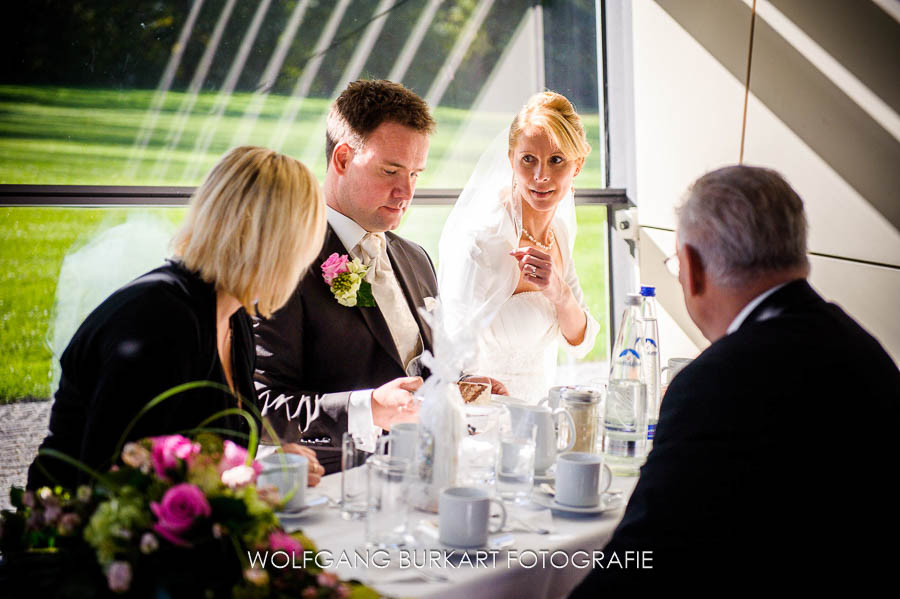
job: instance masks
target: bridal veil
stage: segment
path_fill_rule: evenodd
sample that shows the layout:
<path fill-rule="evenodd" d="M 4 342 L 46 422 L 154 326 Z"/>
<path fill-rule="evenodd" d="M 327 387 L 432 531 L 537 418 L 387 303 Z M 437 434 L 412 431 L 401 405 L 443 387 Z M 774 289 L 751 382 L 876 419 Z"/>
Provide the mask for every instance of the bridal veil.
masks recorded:
<path fill-rule="evenodd" d="M 504 302 L 512 296 L 520 276 L 516 261 L 509 253 L 518 247 L 522 229 L 522 212 L 521 199 L 512 197 L 511 190 L 513 175 L 508 153 L 509 128 L 505 128 L 496 136 L 482 155 L 446 221 L 440 238 L 438 277 L 446 330 L 450 338 L 458 338 L 465 328 L 476 327 L 480 329 L 488 326 Z M 569 191 L 557 208 L 553 224 L 557 237 L 568 241 L 570 256 L 574 245 L 576 223 L 573 193 Z"/>

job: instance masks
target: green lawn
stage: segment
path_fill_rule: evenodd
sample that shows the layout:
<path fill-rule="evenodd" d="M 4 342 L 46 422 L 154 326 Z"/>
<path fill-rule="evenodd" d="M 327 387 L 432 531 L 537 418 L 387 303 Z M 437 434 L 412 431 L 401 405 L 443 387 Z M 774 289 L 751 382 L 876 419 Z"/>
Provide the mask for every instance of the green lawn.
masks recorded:
<path fill-rule="evenodd" d="M 26 399 L 50 397 L 51 350 L 47 340 L 54 312 L 54 300 L 60 268 L 66 254 L 80 247 L 102 230 L 120 223 L 135 212 L 146 213 L 173 223 L 183 216 L 184 208 L 0 208 L 0 345 L 3 349 L 3 359 L 0 363 L 0 404 Z M 607 321 L 605 227 L 605 210 L 601 207 L 578 207 L 579 232 L 576 245 L 575 260 L 591 311 L 601 324 L 596 347 L 586 360 L 605 360 L 607 351 Z M 439 235 L 450 206 L 413 206 L 398 232 L 424 246 L 435 259 L 439 259 L 437 248 Z"/>
<path fill-rule="evenodd" d="M 58 276 L 63 259 L 68 252 L 81 246 L 97 232 L 124 221 L 131 208 L 19 208 L 0 208 L 0 345 L 3 349 L 3 359 L 0 363 L 0 403 L 29 398 L 49 398 L 50 363 L 51 354 L 47 340 L 53 309 Z M 143 209 L 170 221 L 180 218 L 184 208 Z"/>
<path fill-rule="evenodd" d="M 269 147 L 282 129 L 281 116 L 291 110 L 291 99 L 272 95 L 262 103 L 258 118 L 254 122 L 247 109 L 255 99 L 249 93 L 231 95 L 220 118 L 210 115 L 218 100 L 214 91 L 192 97 L 176 91 L 165 96 L 143 151 L 137 143 L 148 116 L 155 92 L 143 90 L 114 90 L 0 85 L 0 184 L 165 185 L 196 185 L 207 168 L 230 146 L 236 132 L 245 126 L 249 133 L 248 142 Z M 51 353 L 47 341 L 60 267 L 66 254 L 81 246 L 100 231 L 122 222 L 135 212 L 150 213 L 171 224 L 180 219 L 184 208 L 16 208 L 0 208 L 0 403 L 49 397 Z M 484 145 L 509 122 L 510 114 L 472 114 L 463 110 L 440 107 L 435 112 L 439 132 L 432 139 L 428 168 L 419 187 L 461 188 Z M 605 360 L 607 351 L 606 246 L 605 209 L 585 206 L 578 209 L 579 229 L 575 260 L 592 313 L 604 327 L 589 360 Z M 329 103 L 326 99 L 309 98 L 302 102 L 297 119 L 288 126 L 282 151 L 308 161 L 320 176 L 324 172 L 322 119 Z M 423 245 L 436 260 L 438 238 L 449 206 L 413 206 L 399 232 Z M 579 187 L 599 187 L 602 173 L 598 152 L 578 178 Z M 585 123 L 592 138 L 597 136 L 598 116 L 585 114 Z M 206 129 L 213 132 L 208 144 L 198 143 Z M 168 136 L 173 130 L 181 131 L 179 143 L 173 143 Z M 179 112 L 192 103 L 192 110 Z"/>
<path fill-rule="evenodd" d="M 329 103 L 328 99 L 308 98 L 298 104 L 287 96 L 270 95 L 259 104 L 251 93 L 243 92 L 221 97 L 213 91 L 192 95 L 181 92 L 168 92 L 153 112 L 154 92 L 149 90 L 122 90 L 0 85 L 0 184 L 165 185 L 197 185 L 208 168 L 236 142 L 273 147 L 283 138 L 280 150 L 306 162 L 320 178 L 324 173 L 324 119 Z M 431 142 L 428 167 L 419 182 L 421 187 L 461 188 L 486 144 L 511 121 L 511 113 L 478 113 L 440 106 L 433 112 L 439 127 Z M 592 154 L 577 183 L 584 188 L 601 186 L 602 176 L 600 151 Z M 599 115 L 583 115 L 589 138 L 599 140 Z M 297 117 L 286 125 L 281 119 L 297 110 Z"/>

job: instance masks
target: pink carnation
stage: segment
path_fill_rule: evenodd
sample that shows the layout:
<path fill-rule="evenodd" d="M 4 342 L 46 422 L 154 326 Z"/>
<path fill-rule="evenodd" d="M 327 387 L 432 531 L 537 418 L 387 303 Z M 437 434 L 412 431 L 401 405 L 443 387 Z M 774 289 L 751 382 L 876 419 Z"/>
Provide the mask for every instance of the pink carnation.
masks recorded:
<path fill-rule="evenodd" d="M 347 264 L 349 260 L 348 255 L 340 255 L 336 253 L 332 253 L 328 258 L 321 266 L 324 281 L 329 285 L 331 285 L 333 280 L 337 275 L 348 272 Z"/>
<path fill-rule="evenodd" d="M 152 438 L 152 459 L 154 468 L 157 475 L 161 478 L 166 478 L 166 473 L 178 466 L 178 460 L 186 460 L 192 456 L 198 454 L 201 449 L 200 445 L 180 435 L 164 436 Z"/>
<path fill-rule="evenodd" d="M 255 482 L 258 475 L 262 470 L 262 465 L 256 461 L 252 461 L 250 465 L 246 465 L 248 453 L 246 449 L 227 439 L 224 443 L 223 456 L 218 465 L 218 469 L 222 482 L 232 488 L 243 486 Z"/>
<path fill-rule="evenodd" d="M 220 474 L 235 467 L 242 466 L 246 464 L 248 452 L 245 448 L 227 439 L 224 444 L 223 456 L 218 465 L 218 470 Z M 262 465 L 254 460 L 250 465 L 257 475 L 262 471 Z"/>
<path fill-rule="evenodd" d="M 240 465 L 229 469 L 222 473 L 221 478 L 222 483 L 231 488 L 238 488 L 246 486 L 254 482 L 258 474 L 254 469 L 249 466 Z"/>
<path fill-rule="evenodd" d="M 188 531 L 198 518 L 208 517 L 211 513 L 211 508 L 203 492 L 197 487 L 188 483 L 184 483 L 173 486 L 165 493 L 160 503 L 151 502 L 150 509 L 159 521 L 154 526 L 154 531 L 174 544 L 184 546 L 189 544 L 179 536 Z"/>
<path fill-rule="evenodd" d="M 302 543 L 293 537 L 286 533 L 281 531 L 275 531 L 270 534 L 269 539 L 269 544 L 272 551 L 284 551 L 290 555 L 301 555 L 304 550 Z"/>

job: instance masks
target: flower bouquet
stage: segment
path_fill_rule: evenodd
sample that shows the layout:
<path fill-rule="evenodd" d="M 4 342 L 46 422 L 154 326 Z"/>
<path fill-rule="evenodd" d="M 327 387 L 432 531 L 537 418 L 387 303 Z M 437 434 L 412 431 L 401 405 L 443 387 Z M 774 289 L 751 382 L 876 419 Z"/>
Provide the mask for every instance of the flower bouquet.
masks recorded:
<path fill-rule="evenodd" d="M 369 271 L 369 266 L 364 265 L 358 257 L 350 260 L 347 254 L 339 255 L 333 252 L 326 261 L 320 265 L 324 282 L 329 286 L 332 293 L 339 304 L 348 307 L 375 307 L 376 303 L 372 291 L 371 285 L 365 278 Z"/>
<path fill-rule="evenodd" d="M 126 444 L 121 451 L 121 464 L 104 474 L 94 473 L 96 483 L 73 490 L 45 487 L 35 491 L 11 490 L 11 499 L 16 512 L 4 510 L 0 519 L 0 548 L 4 561 L 0 569 L 0 586 L 4 596 L 77 597 L 221 597 L 256 598 L 270 597 L 313 598 L 376 597 L 376 592 L 355 582 L 340 582 L 337 577 L 314 566 L 271 569 L 250 564 L 251 555 L 257 551 L 282 552 L 291 557 L 315 550 L 311 541 L 300 533 L 286 534 L 272 510 L 282 502 L 274 487 L 258 488 L 254 485 L 261 466 L 240 446 L 211 433 L 199 433 L 194 440 L 178 435 L 149 438 Z"/>

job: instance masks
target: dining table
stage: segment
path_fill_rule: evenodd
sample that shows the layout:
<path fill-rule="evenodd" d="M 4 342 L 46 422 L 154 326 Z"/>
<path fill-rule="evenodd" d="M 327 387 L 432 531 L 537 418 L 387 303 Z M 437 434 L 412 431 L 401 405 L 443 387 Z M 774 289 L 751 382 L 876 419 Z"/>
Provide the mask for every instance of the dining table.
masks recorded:
<path fill-rule="evenodd" d="M 298 514 L 281 517 L 282 525 L 290 532 L 301 530 L 316 546 L 316 552 L 309 553 L 305 559 L 345 579 L 359 580 L 387 597 L 494 599 L 506 597 L 554 599 L 567 596 L 594 567 L 610 567 L 602 551 L 622 517 L 625 505 L 637 481 L 637 477 L 614 477 L 611 482 L 608 507 L 593 510 L 550 509 L 546 505 L 556 505 L 542 489 L 550 491 L 552 487 L 536 486 L 531 500 L 516 504 L 506 503 L 506 525 L 498 532 L 490 535 L 488 545 L 477 550 L 462 550 L 442 546 L 438 539 L 438 514 L 410 508 L 408 514 L 409 545 L 391 550 L 366 547 L 365 519 L 342 519 L 340 506 L 341 472 L 324 477 L 318 485 L 307 490 L 308 507 Z"/>

